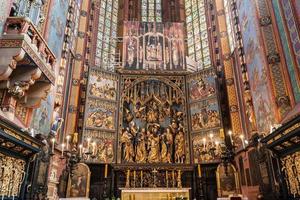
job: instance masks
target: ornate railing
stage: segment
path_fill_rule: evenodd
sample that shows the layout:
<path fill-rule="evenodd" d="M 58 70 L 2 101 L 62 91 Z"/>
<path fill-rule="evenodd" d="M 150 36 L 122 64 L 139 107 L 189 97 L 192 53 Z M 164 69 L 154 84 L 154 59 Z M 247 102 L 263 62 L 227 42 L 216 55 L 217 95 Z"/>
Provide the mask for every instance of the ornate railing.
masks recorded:
<path fill-rule="evenodd" d="M 29 18 L 25 17 L 8 17 L 5 24 L 3 33 L 3 37 L 1 39 L 0 47 L 9 47 L 13 48 L 15 44 L 16 45 L 23 48 L 27 54 L 31 57 L 37 57 L 29 54 L 35 53 L 40 58 L 33 58 L 34 61 L 49 79 L 52 83 L 54 80 L 54 69 L 56 60 L 55 56 L 48 46 L 47 43 L 42 36 L 38 31 L 34 24 L 31 22 Z M 25 47 L 27 46 L 22 43 L 22 47 L 19 43 L 15 42 L 21 39 L 18 35 L 24 36 L 24 40 L 30 45 L 30 49 Z"/>

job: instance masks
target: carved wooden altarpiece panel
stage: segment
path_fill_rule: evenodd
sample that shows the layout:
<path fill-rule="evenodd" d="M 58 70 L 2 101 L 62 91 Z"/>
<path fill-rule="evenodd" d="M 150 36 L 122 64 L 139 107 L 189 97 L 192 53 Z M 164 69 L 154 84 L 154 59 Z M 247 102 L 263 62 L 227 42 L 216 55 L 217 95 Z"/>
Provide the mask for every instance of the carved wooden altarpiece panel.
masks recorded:
<path fill-rule="evenodd" d="M 118 143 L 118 163 L 139 163 L 143 164 L 148 163 L 154 164 L 161 163 L 170 163 L 185 164 L 190 163 L 189 142 L 189 138 L 187 125 L 186 102 L 185 81 L 183 76 L 139 75 L 121 75 L 120 95 Z"/>
<path fill-rule="evenodd" d="M 96 146 L 93 152 L 95 156 L 87 158 L 87 163 L 110 163 L 114 162 L 115 158 L 115 150 L 117 123 L 117 108 L 118 84 L 118 75 L 114 73 L 106 72 L 97 68 L 93 68 L 89 71 L 89 75 L 87 91 L 87 96 L 85 110 L 85 114 L 84 129 L 82 139 L 84 146 L 87 146 L 87 139 L 90 138 L 91 142 L 95 142 Z"/>

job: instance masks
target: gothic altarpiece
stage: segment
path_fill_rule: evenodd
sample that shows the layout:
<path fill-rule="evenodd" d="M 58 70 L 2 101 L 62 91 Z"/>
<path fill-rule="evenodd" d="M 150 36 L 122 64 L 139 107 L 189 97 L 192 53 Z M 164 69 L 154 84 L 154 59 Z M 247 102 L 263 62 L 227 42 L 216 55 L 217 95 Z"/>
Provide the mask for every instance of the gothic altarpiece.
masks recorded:
<path fill-rule="evenodd" d="M 92 68 L 89 73 L 85 111 L 84 130 L 82 140 L 86 141 L 87 137 L 97 142 L 96 155 L 88 160 L 89 163 L 106 163 L 111 164 L 119 180 L 124 180 L 116 183 L 117 188 L 126 187 L 193 187 L 189 184 L 182 183 L 181 178 L 185 172 L 192 172 L 195 164 L 216 163 L 220 161 L 220 150 L 224 142 L 224 136 L 222 132 L 222 125 L 218 101 L 216 81 L 213 68 L 205 69 L 191 75 L 186 71 L 183 24 L 177 23 L 164 24 L 160 23 L 125 22 L 123 45 L 123 67 L 115 73 L 106 72 L 96 68 Z"/>

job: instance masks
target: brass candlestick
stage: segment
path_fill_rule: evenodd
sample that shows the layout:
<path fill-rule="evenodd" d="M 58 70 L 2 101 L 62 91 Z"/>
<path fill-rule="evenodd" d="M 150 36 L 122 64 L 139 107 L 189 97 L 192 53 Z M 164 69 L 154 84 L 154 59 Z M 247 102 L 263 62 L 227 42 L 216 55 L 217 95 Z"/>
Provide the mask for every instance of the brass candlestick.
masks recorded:
<path fill-rule="evenodd" d="M 181 170 L 178 170 L 177 182 L 177 186 L 178 188 L 182 188 L 181 175 Z"/>
<path fill-rule="evenodd" d="M 126 184 L 125 187 L 128 188 L 130 187 L 130 170 L 127 170 L 126 180 Z"/>
<path fill-rule="evenodd" d="M 153 187 L 156 188 L 157 187 L 156 182 L 156 173 L 159 172 L 155 169 L 151 172 L 153 172 Z"/>
<path fill-rule="evenodd" d="M 140 181 L 141 185 L 139 186 L 143 187 L 143 171 L 141 169 L 140 174 L 140 175 L 141 183 Z"/>
<path fill-rule="evenodd" d="M 168 171 L 166 171 L 166 176 L 165 174 L 166 178 L 166 186 L 168 189 L 169 185 L 168 176 Z"/>
<path fill-rule="evenodd" d="M 198 166 L 198 177 L 201 178 L 202 176 L 201 171 L 201 167 L 199 163 Z"/>
<path fill-rule="evenodd" d="M 134 170 L 133 173 L 133 186 L 135 189 L 136 185 L 136 170 Z"/>
<path fill-rule="evenodd" d="M 173 169 L 172 174 L 172 187 L 175 187 L 175 173 Z"/>

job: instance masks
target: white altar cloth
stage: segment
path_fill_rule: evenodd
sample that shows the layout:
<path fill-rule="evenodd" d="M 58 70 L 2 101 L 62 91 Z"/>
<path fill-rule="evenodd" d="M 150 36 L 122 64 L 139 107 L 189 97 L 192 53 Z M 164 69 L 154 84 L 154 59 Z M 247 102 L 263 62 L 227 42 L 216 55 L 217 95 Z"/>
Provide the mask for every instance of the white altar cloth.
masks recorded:
<path fill-rule="evenodd" d="M 74 197 L 70 198 L 61 198 L 58 200 L 90 200 L 90 198 L 78 197 Z"/>

